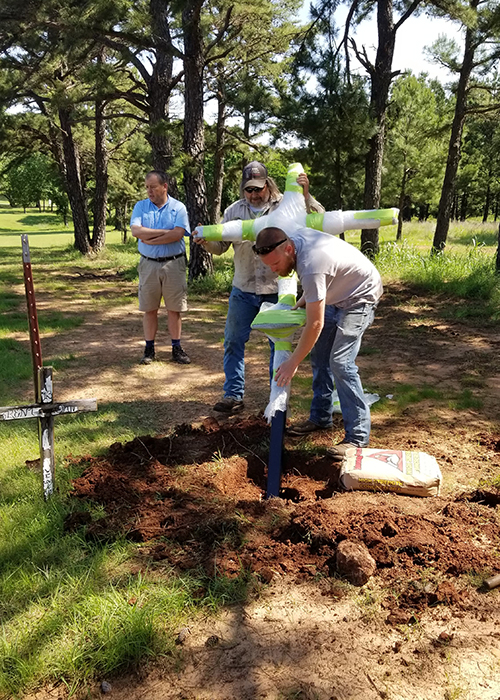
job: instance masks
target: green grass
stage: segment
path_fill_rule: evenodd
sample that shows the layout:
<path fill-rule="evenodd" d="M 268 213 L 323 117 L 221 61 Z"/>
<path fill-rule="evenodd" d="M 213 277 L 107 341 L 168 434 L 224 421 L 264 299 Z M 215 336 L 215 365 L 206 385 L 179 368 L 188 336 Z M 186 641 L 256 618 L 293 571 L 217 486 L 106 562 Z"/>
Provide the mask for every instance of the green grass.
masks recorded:
<path fill-rule="evenodd" d="M 449 408 L 458 410 L 479 409 L 483 404 L 481 399 L 473 395 L 470 389 L 466 388 L 456 391 L 438 389 L 434 386 L 424 384 L 417 386 L 400 383 L 392 386 L 386 386 L 378 390 L 381 395 L 381 399 L 371 406 L 372 412 L 389 412 L 393 415 L 400 415 L 408 406 L 425 402 L 430 402 L 436 406 L 445 406 Z M 391 395 L 390 399 L 386 398 Z"/>
<path fill-rule="evenodd" d="M 428 251 L 422 251 L 417 241 L 413 242 L 409 238 L 400 243 L 390 242 L 382 244 L 376 263 L 385 281 L 398 281 L 410 284 L 419 290 L 437 295 L 442 294 L 452 298 L 465 299 L 472 303 L 468 306 L 450 308 L 450 315 L 460 318 L 475 317 L 498 319 L 500 315 L 500 275 L 495 274 L 495 261 L 496 249 L 491 245 L 494 241 L 493 236 L 484 235 L 483 239 L 491 241 L 489 247 L 485 244 L 477 245 L 477 238 L 467 236 L 460 228 L 451 239 L 453 243 L 442 253 L 434 255 Z"/>
<path fill-rule="evenodd" d="M 62 219 L 56 212 L 39 212 L 37 208 L 28 208 L 25 213 L 21 207 L 11 208 L 6 201 L 0 199 L 0 248 L 13 248 L 20 247 L 20 235 L 24 233 L 29 234 L 29 240 L 30 248 L 45 248 L 73 246 L 74 242 L 73 226 L 70 218 L 67 228 Z M 107 232 L 107 243 L 119 243 L 121 235 L 119 231 L 109 228 Z"/>
<path fill-rule="evenodd" d="M 113 442 L 130 440 L 137 435 L 156 434 L 163 430 L 162 407 L 147 400 L 139 402 L 112 402 L 100 404 L 98 412 L 55 419 L 57 492 L 48 504 L 42 499 L 40 474 L 24 464 L 39 457 L 36 421 L 14 421 L 0 424 L 0 697 L 22 697 L 26 691 L 43 683 L 62 682 L 71 691 L 97 677 L 110 676 L 161 655 L 176 659 L 175 631 L 200 609 L 211 612 L 226 604 L 247 598 L 252 581 L 244 571 L 233 579 L 194 571 L 179 577 L 163 563 L 140 558 L 140 545 L 120 539 L 102 542 L 85 536 L 85 528 L 72 533 L 63 527 L 66 518 L 76 506 L 68 496 L 72 480 L 82 468 L 62 459 L 63 455 L 102 454 Z M 72 232 L 54 214 L 10 209 L 0 204 L 0 388 L 0 405 L 16 405 L 20 385 L 27 386 L 32 377 L 21 261 L 20 233 L 29 233 L 36 294 L 57 300 L 52 310 L 39 314 L 41 330 L 57 336 L 81 324 L 83 316 L 70 307 L 103 286 L 96 275 L 117 275 L 113 295 L 93 298 L 93 303 L 105 307 L 119 304 L 137 292 L 137 243 L 121 244 L 119 232 L 109 231 L 105 251 L 85 258 L 74 249 Z M 468 304 L 451 304 L 455 310 L 481 305 L 493 319 L 498 311 L 498 277 L 493 274 L 491 262 L 496 244 L 494 227 L 475 224 L 452 227 L 449 246 L 443 256 L 429 256 L 433 231 L 431 223 L 405 226 L 403 243 L 394 245 L 395 227 L 381 229 L 382 252 L 377 262 L 386 280 L 397 280 L 452 299 L 468 299 Z M 469 375 L 462 382 L 463 389 L 452 394 L 427 386 L 394 385 L 379 394 L 394 393 L 394 401 L 383 399 L 372 408 L 397 415 L 408 405 L 426 401 L 462 410 L 478 406 L 479 399 L 470 390 L 481 388 L 482 376 Z M 190 297 L 211 314 L 224 314 L 232 276 L 232 253 L 214 257 L 215 275 L 190 285 Z M 311 395 L 311 377 L 297 377 L 292 399 L 293 412 L 307 414 Z M 49 360 L 56 370 L 82 360 L 63 347 Z M 98 505 L 82 501 L 78 507 L 89 512 L 93 520 L 107 516 Z M 238 537 L 238 525 L 230 520 L 221 535 L 231 540 Z M 347 234 L 349 242 L 359 243 L 359 231 Z M 375 352 L 366 346 L 364 355 Z"/>

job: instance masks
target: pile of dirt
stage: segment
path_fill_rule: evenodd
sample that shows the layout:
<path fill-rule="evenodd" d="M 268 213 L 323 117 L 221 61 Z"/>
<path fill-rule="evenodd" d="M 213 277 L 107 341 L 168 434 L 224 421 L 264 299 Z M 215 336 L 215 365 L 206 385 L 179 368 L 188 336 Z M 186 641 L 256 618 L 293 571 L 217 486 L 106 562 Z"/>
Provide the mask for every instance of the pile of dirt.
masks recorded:
<path fill-rule="evenodd" d="M 270 428 L 261 418 L 251 418 L 220 426 L 213 418 L 197 426 L 180 424 L 168 437 L 139 436 L 127 444 L 114 443 L 104 457 L 72 460 L 87 465 L 81 477 L 74 480 L 73 498 L 100 504 L 107 516 L 94 519 L 77 505 L 65 524 L 68 529 L 84 527 L 87 537 L 107 539 L 122 535 L 147 545 L 139 548 L 144 560 L 164 560 L 179 571 L 203 567 L 208 575 L 237 576 L 243 568 L 268 583 L 278 574 L 286 574 L 296 581 L 336 581 L 335 555 L 339 543 L 347 539 L 365 544 L 377 564 L 376 577 L 394 593 L 386 601 L 389 623 L 407 622 L 416 611 L 441 602 L 467 604 L 467 591 L 459 591 L 453 580 L 464 574 L 492 574 L 500 572 L 500 536 L 498 508 L 499 493 L 483 489 L 449 498 L 413 498 L 392 494 L 340 491 L 338 484 L 339 465 L 332 462 L 322 447 L 304 450 L 301 441 L 286 440 L 284 453 L 281 498 L 265 500 Z M 423 570 L 435 571 L 435 583 L 421 584 Z M 499 436 L 489 436 L 489 444 L 499 447 Z"/>

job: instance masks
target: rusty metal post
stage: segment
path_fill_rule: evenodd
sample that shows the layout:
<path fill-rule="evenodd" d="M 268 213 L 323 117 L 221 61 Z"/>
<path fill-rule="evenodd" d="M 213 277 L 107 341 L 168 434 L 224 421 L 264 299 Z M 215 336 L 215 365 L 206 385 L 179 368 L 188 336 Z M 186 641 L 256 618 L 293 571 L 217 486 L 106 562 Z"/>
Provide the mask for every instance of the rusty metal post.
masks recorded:
<path fill-rule="evenodd" d="M 38 322 L 36 305 L 31 266 L 30 252 L 27 234 L 21 234 L 22 246 L 24 281 L 27 304 L 29 327 L 33 368 L 33 372 L 35 395 L 35 401 L 38 401 L 38 372 L 42 365 L 42 356 Z"/>

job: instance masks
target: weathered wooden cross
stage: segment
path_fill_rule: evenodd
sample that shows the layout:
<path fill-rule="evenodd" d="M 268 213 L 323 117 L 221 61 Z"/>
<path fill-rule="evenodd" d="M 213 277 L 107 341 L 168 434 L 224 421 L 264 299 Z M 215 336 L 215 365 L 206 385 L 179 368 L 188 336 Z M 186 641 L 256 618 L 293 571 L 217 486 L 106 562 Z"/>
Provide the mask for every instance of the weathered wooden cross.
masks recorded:
<path fill-rule="evenodd" d="M 46 500 L 51 496 L 54 490 L 54 472 L 55 468 L 54 451 L 54 416 L 82 412 L 97 411 L 96 398 L 54 403 L 53 396 L 52 367 L 43 367 L 37 313 L 31 267 L 30 253 L 27 234 L 21 235 L 22 245 L 24 280 L 28 311 L 29 326 L 33 366 L 35 394 L 35 404 L 25 406 L 5 407 L 0 408 L 0 420 L 7 421 L 28 418 L 38 418 L 38 425 L 43 494 Z"/>

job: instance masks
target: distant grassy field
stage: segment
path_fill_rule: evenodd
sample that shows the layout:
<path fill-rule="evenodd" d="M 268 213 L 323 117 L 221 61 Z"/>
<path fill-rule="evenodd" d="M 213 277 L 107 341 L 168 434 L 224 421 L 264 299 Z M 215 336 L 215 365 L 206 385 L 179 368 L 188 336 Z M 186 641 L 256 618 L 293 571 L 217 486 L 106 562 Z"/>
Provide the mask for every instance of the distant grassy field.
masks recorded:
<path fill-rule="evenodd" d="M 73 229 L 71 219 L 66 228 L 59 214 L 48 211 L 39 212 L 37 208 L 31 208 L 24 212 L 22 208 L 11 208 L 6 200 L 0 197 L 0 247 L 16 247 L 20 245 L 20 233 L 30 234 L 30 247 L 47 247 L 72 246 L 74 242 Z M 484 248 L 486 252 L 492 251 L 497 247 L 499 223 L 490 221 L 484 224 L 479 221 L 470 220 L 463 222 L 451 222 L 446 251 L 457 251 L 471 246 Z M 431 248 L 436 221 L 430 220 L 426 222 L 404 222 L 402 242 L 409 244 L 421 252 L 428 252 Z M 396 226 L 389 226 L 379 229 L 380 242 L 382 246 L 396 241 Z M 121 244 L 121 232 L 109 227 L 107 231 L 107 244 Z M 345 239 L 352 244 L 359 245 L 360 231 L 348 231 Z"/>
<path fill-rule="evenodd" d="M 59 247 L 72 246 L 74 242 L 73 224 L 70 218 L 66 228 L 61 216 L 54 212 L 46 211 L 39 212 L 38 208 L 28 208 L 25 213 L 21 207 L 11 208 L 4 198 L 0 198 L 0 247 L 20 247 L 20 235 L 28 232 L 30 247 Z M 119 243 L 121 239 L 121 233 L 109 227 L 106 240 L 110 243 Z"/>

